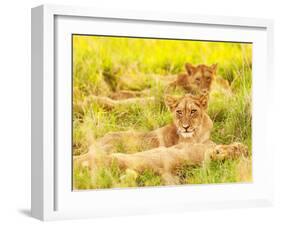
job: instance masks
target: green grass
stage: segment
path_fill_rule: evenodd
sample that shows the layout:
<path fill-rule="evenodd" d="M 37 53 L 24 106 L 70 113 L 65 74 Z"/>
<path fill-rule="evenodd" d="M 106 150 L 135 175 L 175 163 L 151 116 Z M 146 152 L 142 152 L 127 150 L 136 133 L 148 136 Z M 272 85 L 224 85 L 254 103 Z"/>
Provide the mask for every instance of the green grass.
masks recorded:
<path fill-rule="evenodd" d="M 73 149 L 75 155 L 87 152 L 89 136 L 93 140 L 113 131 L 125 131 L 131 129 L 139 131 L 149 131 L 165 125 L 171 122 L 171 115 L 164 105 L 163 96 L 165 85 L 162 78 L 167 75 L 176 74 L 183 71 L 183 65 L 187 62 L 194 64 L 209 64 L 218 63 L 218 75 L 229 81 L 232 91 L 231 96 L 218 89 L 212 90 L 208 112 L 214 123 L 214 127 L 211 136 L 212 140 L 219 144 L 228 144 L 235 141 L 245 143 L 251 151 L 251 123 L 252 45 L 248 44 L 209 42 L 138 39 L 80 36 L 73 36 L 73 82 L 74 88 Z M 107 168 L 100 168 L 94 172 L 74 166 L 73 172 L 75 189 L 84 189 L 162 185 L 161 177 L 151 172 L 147 171 L 139 175 L 135 175 L 129 171 L 122 171 L 113 165 Z M 179 170 L 178 175 L 182 184 L 219 183 L 251 181 L 251 157 L 233 161 L 215 162 L 199 167 L 188 167 L 184 166 Z M 155 103 L 144 105 L 133 104 L 128 107 L 118 107 L 108 111 L 94 103 L 88 103 L 80 108 L 74 107 L 79 103 L 83 102 L 88 96 L 93 95 L 107 96 L 112 92 L 123 89 L 136 90 L 149 89 L 151 95 L 156 97 Z M 126 144 L 119 143 L 117 149 L 121 152 L 132 152 L 141 151 L 141 147 L 130 147 Z"/>

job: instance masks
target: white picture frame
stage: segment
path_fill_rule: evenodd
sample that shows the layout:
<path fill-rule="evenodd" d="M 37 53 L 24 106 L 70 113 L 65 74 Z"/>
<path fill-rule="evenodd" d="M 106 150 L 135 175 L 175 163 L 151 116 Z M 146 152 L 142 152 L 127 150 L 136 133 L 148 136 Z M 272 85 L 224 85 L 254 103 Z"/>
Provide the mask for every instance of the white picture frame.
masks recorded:
<path fill-rule="evenodd" d="M 32 9 L 32 163 L 31 210 L 32 216 L 42 220 L 47 220 L 92 217 L 180 211 L 210 208 L 225 208 L 259 206 L 271 205 L 273 201 L 273 182 L 271 177 L 267 176 L 273 169 L 273 152 L 265 138 L 271 134 L 266 122 L 267 116 L 266 108 L 262 108 L 262 104 L 271 104 L 264 101 L 272 94 L 271 88 L 273 81 L 273 24 L 271 20 L 235 17 L 205 16 L 147 12 L 140 12 L 92 9 L 66 6 L 44 5 Z M 82 33 L 108 34 L 108 29 L 113 29 L 109 34 L 126 35 L 130 29 L 131 35 L 143 37 L 149 36 L 168 37 L 174 38 L 183 35 L 177 32 L 177 26 L 188 27 L 196 32 L 190 32 L 193 39 L 202 39 L 228 41 L 250 41 L 254 43 L 253 58 L 258 66 L 253 68 L 253 92 L 254 100 L 253 115 L 253 150 L 256 150 L 255 161 L 253 172 L 255 180 L 252 184 L 226 184 L 209 187 L 205 185 L 126 189 L 114 189 L 103 191 L 75 192 L 71 190 L 70 178 L 71 172 L 69 151 L 63 151 L 70 148 L 68 143 L 62 144 L 60 137 L 64 135 L 68 136 L 71 131 L 71 125 L 68 116 L 65 121 L 58 109 L 68 109 L 71 102 L 69 82 L 71 78 L 71 73 L 68 43 L 70 33 L 75 33 L 75 29 Z M 160 26 L 166 29 L 159 29 L 155 35 L 155 27 Z M 207 29 L 218 29 L 214 34 Z M 243 30 L 243 38 L 239 31 Z M 259 149 L 267 150 L 262 153 Z M 98 25 L 105 22 L 102 27 Z M 204 36 L 209 32 L 208 38 Z M 61 127 L 65 127 L 62 132 Z M 231 197 L 227 198 L 231 192 Z"/>

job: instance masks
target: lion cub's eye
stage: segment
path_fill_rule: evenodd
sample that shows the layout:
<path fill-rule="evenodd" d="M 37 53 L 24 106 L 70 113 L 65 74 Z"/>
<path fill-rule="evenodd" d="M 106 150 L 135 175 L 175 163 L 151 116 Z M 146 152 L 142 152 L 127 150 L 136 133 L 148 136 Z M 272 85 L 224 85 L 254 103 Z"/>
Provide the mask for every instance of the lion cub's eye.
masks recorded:
<path fill-rule="evenodd" d="M 175 111 L 178 113 L 176 114 L 182 115 L 182 111 L 180 110 Z"/>
<path fill-rule="evenodd" d="M 200 77 L 196 78 L 196 82 L 200 82 L 200 78 L 198 78 Z"/>
<path fill-rule="evenodd" d="M 212 80 L 210 79 L 212 78 L 208 77 L 206 79 L 208 82 Z"/>
<path fill-rule="evenodd" d="M 191 114 L 195 114 L 197 111 L 198 110 L 195 109 L 191 110 Z"/>

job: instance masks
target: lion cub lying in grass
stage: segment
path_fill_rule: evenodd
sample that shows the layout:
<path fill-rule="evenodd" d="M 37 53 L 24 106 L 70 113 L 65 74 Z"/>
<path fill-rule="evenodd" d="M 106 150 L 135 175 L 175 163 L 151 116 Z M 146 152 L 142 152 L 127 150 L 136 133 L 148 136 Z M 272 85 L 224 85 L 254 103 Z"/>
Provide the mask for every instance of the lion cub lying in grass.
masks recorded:
<path fill-rule="evenodd" d="M 219 89 L 224 92 L 231 92 L 229 82 L 222 78 L 217 76 L 217 64 L 213 64 L 209 66 L 202 64 L 195 66 L 189 63 L 186 63 L 185 66 L 186 73 L 181 73 L 177 75 L 176 79 L 172 78 L 174 81 L 169 83 L 166 89 L 166 93 L 169 93 L 177 88 L 183 89 L 185 93 L 191 93 L 195 94 L 200 93 L 210 93 L 211 89 L 216 88 L 214 89 Z"/>
<path fill-rule="evenodd" d="M 166 105 L 173 115 L 173 122 L 165 126 L 149 132 L 128 131 L 114 132 L 109 133 L 94 142 L 91 149 L 98 150 L 96 149 L 102 150 L 108 153 L 118 152 L 117 147 L 121 144 L 134 143 L 134 146 L 140 146 L 139 151 L 150 150 L 148 149 L 156 148 L 161 146 L 168 147 L 181 143 L 201 143 L 208 142 L 213 125 L 212 121 L 205 111 L 207 107 L 208 98 L 206 95 L 194 96 L 190 94 L 186 94 L 185 96 L 179 97 L 166 96 L 165 101 Z"/>
<path fill-rule="evenodd" d="M 165 76 L 165 78 L 169 80 L 164 82 L 166 83 L 165 93 L 166 95 L 172 93 L 175 89 L 179 88 L 185 93 L 195 94 L 210 93 L 212 87 L 223 92 L 225 94 L 231 94 L 231 90 L 228 81 L 216 76 L 217 64 L 209 66 L 202 64 L 195 66 L 186 62 L 185 67 L 186 72 L 178 74 L 175 80 L 175 76 Z M 155 97 L 149 95 L 149 90 L 136 91 L 128 90 L 120 90 L 112 93 L 108 96 L 101 96 L 91 95 L 84 99 L 84 100 L 74 104 L 74 108 L 75 108 L 77 112 L 83 112 L 83 109 L 90 103 L 96 103 L 108 110 L 121 106 L 126 106 L 132 104 L 147 104 L 155 102 Z"/>
<path fill-rule="evenodd" d="M 142 152 L 137 153 L 133 154 L 115 153 L 108 156 L 105 159 L 108 164 L 116 163 L 119 168 L 124 169 L 128 169 L 133 170 L 137 172 L 142 172 L 148 169 L 153 171 L 161 176 L 165 184 L 178 184 L 177 177 L 173 176 L 173 172 L 179 167 L 184 164 L 187 165 L 201 165 L 208 161 L 212 160 L 216 160 L 235 159 L 243 155 L 247 155 L 247 147 L 239 143 L 234 143 L 230 145 L 201 144 L 191 144 L 187 145 L 183 143 L 176 145 L 168 148 L 164 147 L 161 147 Z"/>
<path fill-rule="evenodd" d="M 229 145 L 217 145 L 209 140 L 210 134 L 213 124 L 206 111 L 208 100 L 206 95 L 195 96 L 187 93 L 185 96 L 178 98 L 167 96 L 165 100 L 167 106 L 173 115 L 173 123 L 153 131 L 146 133 L 131 131 L 110 133 L 95 142 L 90 148 L 89 152 L 81 156 L 76 157 L 75 160 L 79 164 L 86 166 L 93 170 L 101 164 L 105 165 L 109 165 L 115 162 L 120 168 L 127 169 L 131 169 L 140 172 L 146 169 L 150 169 L 155 172 L 161 175 L 166 184 L 174 183 L 172 173 L 174 168 L 181 164 L 185 163 L 193 165 L 200 164 L 209 159 L 213 160 L 220 159 L 234 158 L 246 153 L 247 149 L 244 145 L 237 143 Z M 126 141 L 132 139 L 138 142 L 147 144 L 141 152 L 130 154 L 116 153 L 116 142 L 122 139 Z"/>

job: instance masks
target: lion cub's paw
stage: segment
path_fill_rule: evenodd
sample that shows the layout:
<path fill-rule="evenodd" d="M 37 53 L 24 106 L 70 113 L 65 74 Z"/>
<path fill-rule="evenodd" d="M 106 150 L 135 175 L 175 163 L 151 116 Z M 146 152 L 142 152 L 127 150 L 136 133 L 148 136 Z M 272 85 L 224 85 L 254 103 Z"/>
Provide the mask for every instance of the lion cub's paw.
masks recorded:
<path fill-rule="evenodd" d="M 236 142 L 229 145 L 217 145 L 214 149 L 211 155 L 211 158 L 214 160 L 235 159 L 241 156 L 247 156 L 248 154 L 248 150 L 247 146 L 237 142 Z"/>

